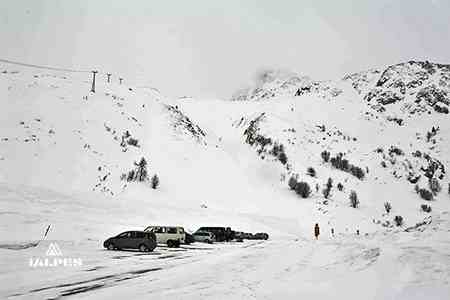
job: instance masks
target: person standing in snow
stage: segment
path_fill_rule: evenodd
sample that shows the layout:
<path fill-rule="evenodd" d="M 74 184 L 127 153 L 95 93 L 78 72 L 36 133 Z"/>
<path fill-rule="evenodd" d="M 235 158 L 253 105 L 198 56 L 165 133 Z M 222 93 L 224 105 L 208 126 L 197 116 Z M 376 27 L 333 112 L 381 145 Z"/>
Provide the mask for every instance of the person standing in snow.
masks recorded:
<path fill-rule="evenodd" d="M 318 237 L 320 233 L 320 231 L 318 223 L 316 223 L 314 228 L 314 232 L 316 240 L 318 240 Z"/>

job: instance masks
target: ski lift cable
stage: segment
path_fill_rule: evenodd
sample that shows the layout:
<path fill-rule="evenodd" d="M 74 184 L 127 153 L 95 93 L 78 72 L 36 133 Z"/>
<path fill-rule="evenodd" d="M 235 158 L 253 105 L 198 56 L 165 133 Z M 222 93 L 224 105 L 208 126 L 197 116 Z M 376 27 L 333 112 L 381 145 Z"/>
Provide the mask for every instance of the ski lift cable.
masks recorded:
<path fill-rule="evenodd" d="M 90 73 L 93 71 L 89 70 L 78 70 L 62 68 L 55 67 L 43 66 L 25 63 L 14 61 L 4 59 L 0 59 L 0 62 L 17 65 L 34 68 L 50 70 L 56 71 L 60 71 L 76 73 Z"/>

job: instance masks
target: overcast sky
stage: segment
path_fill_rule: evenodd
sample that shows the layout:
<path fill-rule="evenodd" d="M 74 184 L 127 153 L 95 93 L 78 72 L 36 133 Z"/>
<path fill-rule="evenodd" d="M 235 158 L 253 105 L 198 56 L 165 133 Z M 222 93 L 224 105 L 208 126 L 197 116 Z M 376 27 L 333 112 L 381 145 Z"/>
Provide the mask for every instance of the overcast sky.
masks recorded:
<path fill-rule="evenodd" d="M 200 1 L 106 0 L 1 0 L 0 5 L 0 58 L 54 66 L 101 70 L 119 74 L 129 81 L 158 87 L 165 95 L 176 96 L 229 97 L 235 90 L 244 86 L 258 70 L 269 68 L 289 69 L 319 79 L 332 79 L 341 77 L 347 73 L 414 59 L 423 59 L 450 64 L 450 0 L 295 0 L 291 1 L 249 0 Z"/>

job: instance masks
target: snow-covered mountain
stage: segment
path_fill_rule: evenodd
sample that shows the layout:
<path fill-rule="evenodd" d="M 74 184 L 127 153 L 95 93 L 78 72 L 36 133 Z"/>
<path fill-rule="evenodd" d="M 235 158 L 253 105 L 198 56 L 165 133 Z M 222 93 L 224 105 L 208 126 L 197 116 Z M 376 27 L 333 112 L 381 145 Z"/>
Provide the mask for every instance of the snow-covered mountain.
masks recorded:
<path fill-rule="evenodd" d="M 342 237 L 348 238 L 358 231 L 376 241 L 389 234 L 434 230 L 433 236 L 442 244 L 449 229 L 450 193 L 448 170 L 450 166 L 450 116 L 447 112 L 450 101 L 450 66 L 423 62 L 407 62 L 381 69 L 375 69 L 349 75 L 338 81 L 318 81 L 291 72 L 267 71 L 260 74 L 255 85 L 240 91 L 229 100 L 184 98 L 168 99 L 153 88 L 107 83 L 105 78 L 97 78 L 96 93 L 90 92 L 90 75 L 38 70 L 4 64 L 0 66 L 0 200 L 4 208 L 1 212 L 0 233 L 2 241 L 36 240 L 46 225 L 53 224 L 53 239 L 97 242 L 106 236 L 127 228 L 139 228 L 158 223 L 182 225 L 191 230 L 203 225 L 228 225 L 241 230 L 270 232 L 275 238 L 294 237 L 303 239 L 310 236 L 313 223 L 320 223 L 325 235 L 333 228 Z M 158 176 L 160 184 L 155 190 L 149 180 L 135 181 L 143 157 L 146 162 L 147 177 Z M 289 186 L 292 180 L 307 183 L 312 191 L 304 199 Z M 359 200 L 358 208 L 351 208 L 349 198 L 354 190 Z M 327 181 L 331 183 L 329 195 L 323 196 Z M 403 217 L 403 224 L 396 227 L 395 216 Z M 448 266 L 441 272 L 450 274 Z M 387 201 L 392 208 L 386 213 Z"/>

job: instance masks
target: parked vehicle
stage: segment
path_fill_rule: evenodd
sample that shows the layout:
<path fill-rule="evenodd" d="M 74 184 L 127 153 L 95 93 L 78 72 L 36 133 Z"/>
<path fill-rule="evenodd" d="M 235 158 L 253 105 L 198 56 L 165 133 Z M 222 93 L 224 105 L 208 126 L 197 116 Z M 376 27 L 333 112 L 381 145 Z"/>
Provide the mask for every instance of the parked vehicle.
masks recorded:
<path fill-rule="evenodd" d="M 193 234 L 191 234 L 187 232 L 185 232 L 185 244 L 190 244 L 195 242 L 195 240 Z"/>
<path fill-rule="evenodd" d="M 143 252 L 153 251 L 157 246 L 155 234 L 151 232 L 137 231 L 126 231 L 114 237 L 109 238 L 103 242 L 103 246 L 109 250 L 120 249 L 138 249 Z"/>
<path fill-rule="evenodd" d="M 270 236 L 266 233 L 256 233 L 253 238 L 259 240 L 267 240 L 269 237 Z"/>
<path fill-rule="evenodd" d="M 197 230 L 198 231 L 206 231 L 211 233 L 214 234 L 216 242 L 230 241 L 235 238 L 234 237 L 234 231 L 232 231 L 230 227 L 202 227 Z"/>
<path fill-rule="evenodd" d="M 244 232 L 236 231 L 234 235 L 235 239 L 244 239 L 245 234 Z"/>
<path fill-rule="evenodd" d="M 214 234 L 210 232 L 206 231 L 198 231 L 193 234 L 193 236 L 195 241 L 198 242 L 213 243 L 215 239 Z"/>
<path fill-rule="evenodd" d="M 254 239 L 254 235 L 251 233 L 243 233 L 243 237 L 241 238 L 246 239 Z"/>
<path fill-rule="evenodd" d="M 181 243 L 185 243 L 186 239 L 186 235 L 183 227 L 175 226 L 149 226 L 143 231 L 148 232 L 153 232 L 156 236 L 157 244 L 165 244 L 169 247 L 179 247 Z"/>

